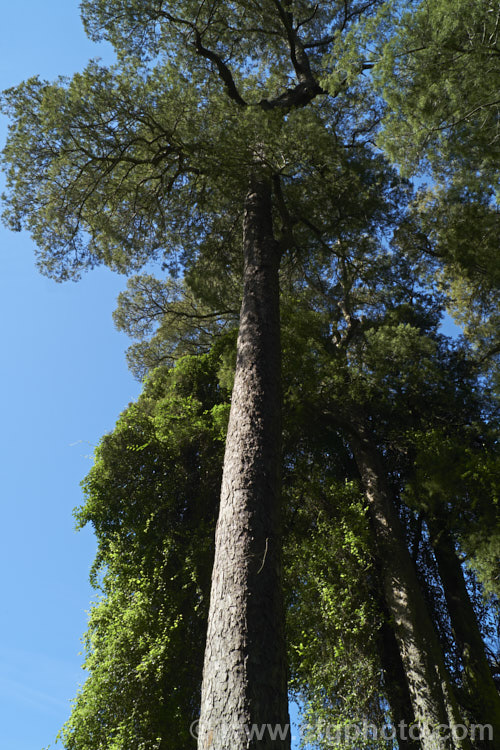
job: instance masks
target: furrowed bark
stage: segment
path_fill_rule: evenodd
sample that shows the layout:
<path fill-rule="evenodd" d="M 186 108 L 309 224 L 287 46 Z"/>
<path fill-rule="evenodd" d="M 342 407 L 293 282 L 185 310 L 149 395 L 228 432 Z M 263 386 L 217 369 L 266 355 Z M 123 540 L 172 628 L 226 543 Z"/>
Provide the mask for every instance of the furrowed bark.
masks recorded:
<path fill-rule="evenodd" d="M 198 750 L 287 750 L 290 746 L 282 592 L 279 492 L 280 446 L 280 399 L 279 246 L 273 236 L 270 183 L 255 175 L 246 196 L 244 222 L 244 287 L 237 350 L 237 360 L 225 454 L 220 510 L 216 533 L 216 545 L 203 679 Z"/>
<path fill-rule="evenodd" d="M 439 642 L 435 633 L 405 541 L 403 533 L 385 477 L 379 456 L 371 441 L 363 424 L 357 424 L 352 436 L 352 448 L 368 500 L 370 517 L 375 534 L 385 600 L 391 619 L 405 672 L 416 722 L 418 726 L 422 750 L 470 750 L 471 746 L 468 738 L 452 740 L 452 728 L 463 723 L 450 683 Z M 443 737 L 439 730 L 440 726 L 444 730 Z"/>
<path fill-rule="evenodd" d="M 434 521 L 427 521 L 432 538 L 432 543 L 445 596 L 454 636 L 462 658 L 464 669 L 464 687 L 474 722 L 481 725 L 491 725 L 494 743 L 489 739 L 478 746 L 483 747 L 500 747 L 500 697 L 497 690 L 486 658 L 484 645 L 474 610 L 471 603 L 460 561 L 457 556 L 452 539 L 447 531 Z"/>

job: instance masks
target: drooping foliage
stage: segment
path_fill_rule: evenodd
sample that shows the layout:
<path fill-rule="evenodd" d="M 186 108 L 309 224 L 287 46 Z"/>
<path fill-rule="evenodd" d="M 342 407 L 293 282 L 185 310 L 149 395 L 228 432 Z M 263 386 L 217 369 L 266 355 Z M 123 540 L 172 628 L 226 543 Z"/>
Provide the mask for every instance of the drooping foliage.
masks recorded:
<path fill-rule="evenodd" d="M 361 180 L 361 190 L 387 168 L 365 147 L 380 119 L 379 108 L 362 79 L 364 64 L 361 58 L 349 86 L 340 83 L 342 63 L 329 49 L 338 34 L 345 34 L 358 20 L 374 13 L 381 1 L 329 3 L 322 7 L 267 0 L 257 3 L 139 3 L 121 0 L 111 3 L 83 2 L 83 20 L 91 37 L 108 39 L 115 47 L 118 63 L 110 69 L 92 61 L 82 73 L 51 83 L 33 78 L 3 94 L 3 109 L 13 122 L 3 156 L 7 177 L 7 220 L 12 229 L 26 227 L 35 239 L 41 271 L 58 279 L 77 277 L 82 270 L 103 263 L 121 272 L 133 271 L 155 258 L 175 271 L 207 261 L 218 268 L 241 265 L 240 242 L 243 198 L 247 187 L 248 170 L 256 158 L 262 159 L 275 186 L 276 209 L 285 249 L 290 249 L 292 228 L 303 239 L 305 222 L 313 221 L 321 234 L 325 229 L 309 215 L 319 189 L 346 204 L 345 214 L 358 190 L 351 180 Z"/>
<path fill-rule="evenodd" d="M 375 83 L 388 105 L 378 142 L 407 173 L 422 172 L 428 186 L 420 191 L 412 209 L 412 220 L 404 236 L 404 252 L 416 252 L 427 257 L 435 279 L 448 293 L 448 310 L 462 328 L 476 350 L 476 359 L 498 390 L 498 330 L 499 236 L 500 144 L 498 81 L 500 77 L 499 33 L 499 3 L 486 0 L 474 2 L 448 0 L 416 3 L 400 3 L 397 14 L 392 14 L 385 33 L 378 38 L 378 58 L 373 73 Z"/>
<path fill-rule="evenodd" d="M 221 300 L 216 285 L 212 287 L 211 304 L 201 300 L 186 284 L 170 279 L 163 282 L 150 275 L 142 275 L 129 278 L 126 291 L 119 294 L 117 308 L 113 315 L 116 327 L 137 341 L 127 351 L 127 360 L 134 375 L 141 379 L 149 372 L 159 366 L 173 366 L 179 357 L 191 354 L 208 353 L 221 334 L 237 325 L 240 290 L 233 276 L 224 278 L 224 296 Z"/>
<path fill-rule="evenodd" d="M 384 46 L 379 43 L 378 50 L 382 53 L 374 69 L 375 79 L 389 105 L 383 143 L 396 161 L 410 168 L 423 161 L 430 165 L 436 178 L 472 183 L 480 181 L 497 189 L 500 164 L 498 79 L 500 75 L 499 38 L 499 8 L 495 0 L 477 0 L 473 3 L 462 0 L 424 0 L 416 4 L 401 2 L 397 14 L 392 15 Z"/>
<path fill-rule="evenodd" d="M 87 681 L 77 696 L 71 717 L 61 733 L 66 748 L 169 748 L 192 747 L 190 724 L 197 719 L 213 548 L 213 533 L 217 512 L 223 449 L 228 410 L 226 391 L 218 385 L 217 370 L 220 365 L 217 353 L 180 360 L 175 370 L 157 369 L 149 378 L 138 401 L 123 412 L 113 432 L 103 438 L 96 452 L 96 462 L 83 484 L 86 502 L 76 511 L 78 525 L 92 524 L 99 545 L 91 577 L 101 596 L 91 610 L 89 628 L 85 638 Z"/>

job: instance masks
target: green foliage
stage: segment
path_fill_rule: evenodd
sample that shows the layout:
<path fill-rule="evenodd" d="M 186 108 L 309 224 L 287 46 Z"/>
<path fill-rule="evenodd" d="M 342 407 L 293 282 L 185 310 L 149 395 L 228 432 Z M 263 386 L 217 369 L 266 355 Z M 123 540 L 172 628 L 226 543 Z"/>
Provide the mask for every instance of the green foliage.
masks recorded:
<path fill-rule="evenodd" d="M 361 726 L 364 720 L 380 726 L 386 720 L 382 698 L 381 670 L 377 650 L 381 615 L 374 594 L 376 583 L 371 552 L 372 543 L 363 496 L 356 482 L 336 480 L 329 476 L 325 461 L 314 466 L 299 460 L 294 472 L 293 497 L 295 510 L 292 527 L 285 546 L 285 564 L 289 601 L 287 626 L 290 646 L 291 691 L 303 706 L 302 720 L 304 738 L 320 747 L 330 747 L 335 732 L 352 723 Z M 354 739 L 351 744 L 337 745 L 348 748 L 357 746 Z M 385 747 L 384 743 L 373 742 L 373 747 Z"/>
<path fill-rule="evenodd" d="M 496 437 L 498 429 L 496 424 L 481 425 L 479 421 L 475 424 L 466 426 L 459 431 L 451 425 L 447 428 L 439 427 L 411 435 L 415 453 L 411 475 L 407 481 L 403 496 L 406 503 L 424 512 L 426 516 L 437 519 L 442 528 L 450 529 L 469 567 L 486 592 L 499 598 L 500 590 L 498 584 L 499 558 L 497 554 L 500 540 L 500 458 Z"/>
<path fill-rule="evenodd" d="M 85 638 L 87 680 L 77 696 L 70 719 L 60 734 L 67 750 L 110 749 L 134 747 L 144 750 L 193 747 L 188 727 L 197 717 L 213 549 L 213 536 L 217 512 L 223 449 L 228 413 L 227 394 L 217 382 L 218 357 L 214 355 L 182 358 L 173 370 L 158 369 L 148 378 L 142 396 L 122 414 L 113 432 L 103 438 L 96 452 L 95 464 L 84 482 L 85 502 L 76 514 L 79 527 L 91 522 L 97 537 L 98 550 L 92 573 L 93 584 L 103 593 L 90 612 L 89 629 Z"/>
<path fill-rule="evenodd" d="M 498 359 L 500 351 L 498 308 L 499 287 L 498 240 L 500 228 L 498 211 L 494 204 L 490 187 L 478 185 L 475 190 L 453 187 L 419 191 L 405 220 L 395 234 L 394 246 L 418 264 L 421 283 L 439 289 L 445 309 L 462 329 L 469 356 L 476 369 L 476 374 L 482 376 L 481 387 L 500 394 Z"/>
<path fill-rule="evenodd" d="M 209 199 L 204 179 L 198 175 L 214 157 L 216 133 L 208 134 L 204 126 L 205 114 L 198 110 L 193 92 L 184 80 L 167 67 L 144 74 L 133 69 L 107 69 L 91 62 L 85 71 L 68 81 L 62 79 L 52 85 L 34 78 L 4 94 L 4 110 L 15 119 L 4 155 L 4 163 L 10 164 L 7 179 L 12 198 L 6 216 L 11 228 L 27 227 L 39 249 L 39 265 L 44 272 L 58 279 L 77 277 L 81 270 L 103 263 L 121 272 L 137 269 L 153 258 L 166 259 L 172 268 L 178 267 L 189 247 L 193 248 L 212 228 L 208 219 L 216 204 L 222 209 L 225 202 L 217 193 L 217 175 L 213 174 Z M 186 163 L 188 152 L 197 167 Z M 219 116 L 213 110 L 213 122 Z"/>
<path fill-rule="evenodd" d="M 224 290 L 224 300 L 219 300 L 219 309 L 215 310 L 200 300 L 185 283 L 170 279 L 162 282 L 149 274 L 129 278 L 126 292 L 119 293 L 118 306 L 113 315 L 116 327 L 138 341 L 127 351 L 128 364 L 134 375 L 140 379 L 160 365 L 172 366 L 181 356 L 208 353 L 215 345 L 220 353 L 223 347 L 221 336 L 237 326 L 239 299 L 239 290 L 234 290 L 235 299 L 231 300 L 231 289 L 228 283 Z M 235 303 L 232 310 L 228 305 L 231 301 Z"/>
<path fill-rule="evenodd" d="M 499 116 L 498 82 L 500 75 L 500 57 L 498 53 L 499 29 L 499 5 L 491 0 L 424 0 L 416 6 L 408 2 L 398 3 L 392 19 L 391 39 L 384 47 L 374 71 L 374 77 L 389 105 L 385 130 L 382 142 L 394 159 L 407 168 L 411 168 L 422 159 L 428 159 L 438 177 L 460 179 L 465 174 L 468 178 L 478 176 L 487 184 L 499 187 Z"/>
<path fill-rule="evenodd" d="M 190 286 L 209 298 L 221 274 L 239 273 L 242 208 L 249 173 L 257 161 L 275 187 L 276 230 L 286 251 L 299 247 L 304 256 L 335 238 L 347 240 L 354 234 L 392 223 L 399 197 L 395 176 L 381 158 L 374 155 L 371 139 L 380 117 L 377 104 L 370 101 L 362 79 L 363 65 L 351 70 L 348 87 L 343 85 L 342 59 L 331 53 L 330 45 L 376 11 L 382 2 L 283 3 L 272 1 L 205 4 L 192 0 L 178 0 L 172 5 L 124 0 L 108 2 L 82 2 L 83 19 L 92 38 L 108 38 L 117 50 L 118 64 L 108 69 L 92 61 L 82 73 L 50 83 L 34 78 L 3 94 L 3 109 L 12 122 L 2 161 L 7 174 L 6 219 L 13 229 L 28 228 L 36 242 L 41 271 L 57 279 L 76 278 L 82 270 L 102 263 L 121 272 L 135 271 L 151 260 L 158 260 L 171 270 L 188 272 Z M 342 82 L 322 89 L 317 80 L 331 77 Z"/>
<path fill-rule="evenodd" d="M 379 58 L 372 73 L 375 84 L 387 102 L 384 124 L 378 142 L 408 175 L 420 169 L 435 182 L 432 189 L 422 190 L 414 203 L 411 222 L 401 234 L 403 252 L 416 252 L 430 261 L 428 266 L 435 275 L 431 283 L 440 285 L 448 297 L 447 310 L 463 329 L 475 351 L 476 361 L 498 390 L 498 300 L 499 268 L 498 257 L 500 174 L 498 81 L 500 77 L 499 30 L 500 11 L 497 3 L 487 0 L 424 0 L 418 3 L 396 2 L 381 38 L 372 37 Z"/>

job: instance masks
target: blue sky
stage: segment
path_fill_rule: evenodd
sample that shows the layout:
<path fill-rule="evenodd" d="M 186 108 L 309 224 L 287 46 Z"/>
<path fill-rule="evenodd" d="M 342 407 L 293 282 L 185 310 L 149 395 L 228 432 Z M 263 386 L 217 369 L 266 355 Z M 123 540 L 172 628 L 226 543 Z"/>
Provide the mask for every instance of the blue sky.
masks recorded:
<path fill-rule="evenodd" d="M 120 411 L 139 394 L 140 387 L 127 370 L 123 353 L 129 341 L 114 329 L 111 315 L 118 292 L 125 287 L 126 280 L 102 269 L 91 272 L 80 282 L 61 285 L 42 277 L 35 268 L 33 246 L 28 235 L 12 233 L 0 227 L 0 307 L 2 361 L 0 380 L 3 397 L 0 457 L 2 476 L 0 498 L 2 516 L 0 634 L 0 745 L 8 750 L 38 750 L 54 743 L 55 735 L 69 714 L 69 703 L 84 675 L 80 668 L 80 639 L 86 628 L 86 615 L 92 595 L 87 576 L 96 546 L 90 531 L 75 533 L 72 509 L 82 501 L 79 483 L 90 467 L 92 450 L 102 434 L 112 429 Z M 0 31 L 0 90 L 7 88 L 34 74 L 49 79 L 81 69 L 90 57 L 107 54 L 85 37 L 76 0 L 26 0 L 3 4 Z M 5 141 L 6 122 L 3 117 L 0 123 L 0 143 Z"/>

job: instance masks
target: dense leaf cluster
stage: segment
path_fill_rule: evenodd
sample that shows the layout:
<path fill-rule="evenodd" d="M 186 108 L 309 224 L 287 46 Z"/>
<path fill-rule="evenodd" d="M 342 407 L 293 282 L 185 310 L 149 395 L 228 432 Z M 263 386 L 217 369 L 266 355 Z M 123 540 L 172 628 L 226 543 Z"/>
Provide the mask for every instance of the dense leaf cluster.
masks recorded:
<path fill-rule="evenodd" d="M 92 574 L 93 583 L 101 593 L 91 610 L 89 628 L 85 638 L 87 680 L 77 696 L 71 717 L 60 734 L 67 748 L 134 747 L 146 749 L 191 747 L 190 723 L 197 718 L 213 548 L 213 534 L 217 511 L 227 411 L 227 393 L 217 385 L 218 358 L 214 354 L 182 360 L 174 371 L 157 369 L 149 378 L 140 398 L 122 414 L 113 432 L 103 438 L 97 450 L 95 464 L 84 482 L 85 504 L 76 511 L 78 525 L 92 524 L 99 544 Z"/>

